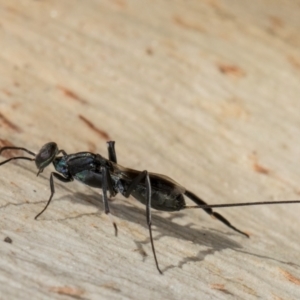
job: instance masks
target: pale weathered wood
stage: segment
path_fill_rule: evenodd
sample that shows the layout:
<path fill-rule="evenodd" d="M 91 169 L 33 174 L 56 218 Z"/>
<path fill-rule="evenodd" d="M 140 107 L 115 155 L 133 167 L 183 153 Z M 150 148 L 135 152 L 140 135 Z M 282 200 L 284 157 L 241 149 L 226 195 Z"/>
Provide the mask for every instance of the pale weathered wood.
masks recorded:
<path fill-rule="evenodd" d="M 115 139 L 119 163 L 125 166 L 169 175 L 210 203 L 222 203 L 287 199 L 300 199 L 300 117 L 300 33 L 299 0 L 197 1 L 81 0 L 65 1 L 0 0 L 0 136 L 2 144 L 11 143 L 37 151 L 46 142 L 53 140 L 69 153 L 86 150 L 106 154 L 106 140 Z M 111 209 L 119 228 L 119 237 L 115 237 L 110 220 L 105 216 L 98 191 L 76 183 L 65 184 L 57 183 L 54 201 L 38 222 L 32 219 L 44 206 L 49 196 L 48 169 L 36 179 L 34 162 L 17 162 L 0 167 L 0 299 L 68 299 L 72 296 L 81 299 L 300 299 L 299 205 L 222 209 L 217 210 L 235 225 L 252 236 L 246 239 L 209 217 L 201 210 L 189 210 L 172 214 L 153 211 L 154 234 L 158 258 L 165 275 L 160 276 L 155 268 L 146 227 L 145 208 L 133 199 L 125 199 L 118 195 L 111 204 Z M 12 245 L 3 241 L 8 235 L 12 240 Z"/>

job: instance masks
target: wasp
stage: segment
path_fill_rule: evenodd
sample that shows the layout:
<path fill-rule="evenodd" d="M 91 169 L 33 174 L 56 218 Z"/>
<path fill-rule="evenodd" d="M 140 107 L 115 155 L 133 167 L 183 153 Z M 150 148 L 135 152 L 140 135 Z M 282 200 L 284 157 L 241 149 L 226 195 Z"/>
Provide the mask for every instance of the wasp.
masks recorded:
<path fill-rule="evenodd" d="M 22 150 L 33 157 L 23 156 L 12 157 L 0 163 L 1 166 L 12 160 L 25 160 L 34 161 L 38 170 L 37 177 L 47 167 L 52 163 L 56 172 L 51 172 L 49 181 L 51 193 L 49 198 L 44 208 L 35 217 L 36 220 L 48 207 L 55 193 L 54 178 L 65 183 L 76 180 L 91 187 L 101 189 L 103 194 L 104 209 L 106 214 L 110 214 L 109 202 L 108 199 L 120 193 L 127 198 L 131 196 L 146 206 L 146 217 L 152 250 L 157 270 L 162 274 L 157 258 L 152 233 L 151 208 L 162 211 L 171 212 L 194 208 L 201 208 L 208 214 L 214 217 L 235 231 L 249 238 L 249 235 L 233 226 L 227 219 L 220 214 L 213 211 L 213 208 L 273 204 L 300 203 L 300 200 L 257 202 L 223 204 L 209 205 L 193 193 L 182 186 L 172 179 L 164 175 L 148 172 L 147 170 L 139 171 L 124 167 L 117 163 L 117 158 L 114 141 L 107 142 L 108 152 L 108 159 L 100 155 L 89 152 L 80 152 L 72 154 L 68 154 L 63 150 L 58 148 L 57 144 L 53 142 L 46 143 L 37 154 L 25 148 L 8 146 L 0 149 L 0 155 L 3 151 L 12 150 Z M 193 201 L 197 205 L 193 206 L 186 205 L 185 198 L 186 197 Z M 116 236 L 118 231 L 116 223 L 113 222 Z"/>

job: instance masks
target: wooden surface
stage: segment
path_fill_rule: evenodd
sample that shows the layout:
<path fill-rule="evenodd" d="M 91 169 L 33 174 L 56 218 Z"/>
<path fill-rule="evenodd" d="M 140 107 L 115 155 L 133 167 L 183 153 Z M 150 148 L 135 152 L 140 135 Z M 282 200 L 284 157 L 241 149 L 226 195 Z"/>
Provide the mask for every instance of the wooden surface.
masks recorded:
<path fill-rule="evenodd" d="M 69 153 L 88 150 L 106 155 L 106 140 L 115 140 L 119 163 L 124 166 L 168 175 L 211 204 L 286 199 L 300 199 L 300 31 L 300 0 L 249 0 L 245 1 L 197 0 L 186 1 L 72 0 L 0 0 L 0 133 L 1 145 L 11 144 L 26 147 L 35 152 L 47 141 L 56 141 L 60 147 Z M 0 299 L 202 299 L 300 299 L 299 205 L 238 208 L 226 208 L 217 210 L 239 228 L 250 234 L 250 239 L 244 238 L 198 209 L 175 213 L 153 212 L 155 242 L 159 263 L 165 275 L 159 275 L 154 265 L 145 218 L 145 207 L 133 199 L 125 199 L 119 195 L 109 204 L 120 232 L 116 239 L 110 220 L 104 213 L 99 191 L 76 183 L 56 183 L 55 199 L 37 222 L 33 218 L 45 205 L 50 193 L 49 184 L 50 168 L 37 177 L 34 163 L 24 161 L 0 166 Z M 12 243 L 3 242 L 6 237 L 11 238 Z"/>

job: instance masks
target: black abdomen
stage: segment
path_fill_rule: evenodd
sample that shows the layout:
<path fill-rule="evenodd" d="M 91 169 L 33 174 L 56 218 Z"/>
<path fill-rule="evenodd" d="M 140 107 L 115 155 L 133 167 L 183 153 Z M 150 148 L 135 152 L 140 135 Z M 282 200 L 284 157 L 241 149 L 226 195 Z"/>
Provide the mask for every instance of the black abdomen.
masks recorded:
<path fill-rule="evenodd" d="M 181 210 L 184 206 L 185 208 L 185 202 L 184 197 L 182 194 L 176 193 L 166 194 L 164 190 L 164 192 L 153 189 L 152 188 L 151 199 L 151 207 L 154 209 L 164 211 L 176 211 Z M 139 186 L 133 191 L 132 191 L 131 195 L 140 202 L 146 205 L 146 190 L 145 186 Z"/>

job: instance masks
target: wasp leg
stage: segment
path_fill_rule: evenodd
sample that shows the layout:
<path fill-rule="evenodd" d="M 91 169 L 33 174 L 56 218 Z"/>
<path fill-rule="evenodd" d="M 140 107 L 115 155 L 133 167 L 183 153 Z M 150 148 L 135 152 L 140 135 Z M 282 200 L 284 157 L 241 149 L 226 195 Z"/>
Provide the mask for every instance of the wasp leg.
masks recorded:
<path fill-rule="evenodd" d="M 108 150 L 108 154 L 109 160 L 115 163 L 117 163 L 117 158 L 115 149 L 114 145 L 115 147 L 115 142 L 113 141 L 108 141 L 107 144 Z"/>
<path fill-rule="evenodd" d="M 154 245 L 154 243 L 152 235 L 152 231 L 151 210 L 151 184 L 149 174 L 146 170 L 142 172 L 137 176 L 136 176 L 129 186 L 125 194 L 124 195 L 125 197 L 129 197 L 131 193 L 141 181 L 145 180 L 146 188 L 146 215 L 147 223 L 149 231 L 150 238 L 152 250 L 156 266 L 160 274 L 163 274 L 159 267 L 159 266 Z"/>
<path fill-rule="evenodd" d="M 203 208 L 204 211 L 210 215 L 214 217 L 220 221 L 224 224 L 232 229 L 237 232 L 249 238 L 249 235 L 233 226 L 228 220 L 218 213 L 213 211 L 213 209 L 211 208 Z M 186 190 L 184 194 L 186 196 L 189 198 L 198 205 L 200 206 L 202 205 L 206 205 L 208 204 L 199 198 L 193 193 L 187 190 Z"/>
<path fill-rule="evenodd" d="M 50 179 L 50 186 L 51 194 L 49 199 L 46 205 L 42 211 L 35 216 L 35 220 L 46 210 L 50 203 L 55 192 L 54 182 L 53 180 L 53 176 L 57 179 L 63 182 L 69 182 L 73 181 L 73 178 L 71 177 L 67 178 L 57 173 L 53 172 L 51 172 Z"/>
<path fill-rule="evenodd" d="M 112 181 L 109 174 L 108 173 L 106 167 L 102 166 L 101 169 L 102 176 L 103 180 L 102 183 L 103 199 L 105 211 L 105 215 L 106 214 L 110 216 L 110 211 L 108 202 L 107 191 L 109 189 L 111 196 L 113 193 L 113 195 L 115 194 L 112 188 Z M 118 229 L 116 223 L 112 220 L 113 225 L 115 229 L 115 235 L 116 237 L 118 233 Z"/>

